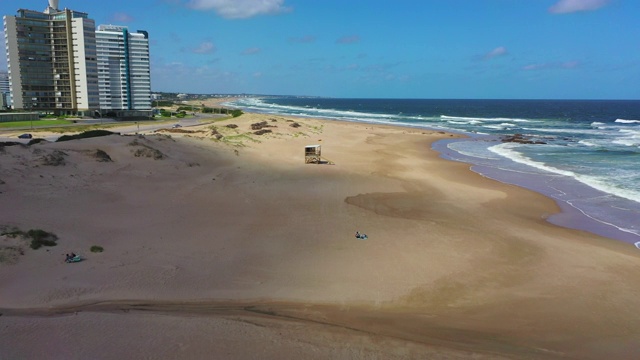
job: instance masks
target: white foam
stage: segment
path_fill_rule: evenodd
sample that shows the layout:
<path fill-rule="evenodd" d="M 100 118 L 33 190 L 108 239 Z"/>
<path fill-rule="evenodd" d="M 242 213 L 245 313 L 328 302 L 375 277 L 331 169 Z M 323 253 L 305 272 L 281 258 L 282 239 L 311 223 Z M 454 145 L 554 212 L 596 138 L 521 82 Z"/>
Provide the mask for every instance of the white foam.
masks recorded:
<path fill-rule="evenodd" d="M 533 131 L 545 133 L 576 134 L 591 134 L 591 135 L 595 134 L 606 135 L 610 134 L 610 132 L 598 131 L 593 130 L 595 129 L 565 129 L 543 128 L 523 128 L 523 130 Z M 599 129 L 602 130 L 604 129 Z"/>
<path fill-rule="evenodd" d="M 534 160 L 521 154 L 513 149 L 524 145 L 513 143 L 503 143 L 489 148 L 490 151 L 519 163 L 548 172 L 565 176 L 570 177 L 593 188 L 613 195 L 640 203 L 640 192 L 632 190 L 618 188 L 614 186 L 606 179 L 588 175 L 580 174 L 570 171 L 557 168 Z"/>
<path fill-rule="evenodd" d="M 452 120 L 473 121 L 477 121 L 484 122 L 482 121 L 493 122 L 502 121 L 525 122 L 529 122 L 531 121 L 526 119 L 512 118 L 502 118 L 500 117 L 496 118 L 492 118 L 470 117 L 459 117 L 453 116 L 441 115 L 441 119 L 446 120 Z"/>
<path fill-rule="evenodd" d="M 592 142 L 592 140 L 581 140 L 577 143 L 587 146 L 591 147 L 595 147 L 602 146 L 596 143 L 597 142 Z"/>
<path fill-rule="evenodd" d="M 640 242 L 636 242 L 634 245 L 639 249 L 640 249 Z"/>
<path fill-rule="evenodd" d="M 616 119 L 615 122 L 618 123 L 630 124 L 635 123 L 640 123 L 640 120 L 630 120 L 620 119 Z"/>
<path fill-rule="evenodd" d="M 509 130 L 512 128 L 517 127 L 516 125 L 509 123 L 500 123 L 502 124 L 488 125 L 483 125 L 483 127 L 492 129 L 501 130 Z"/>

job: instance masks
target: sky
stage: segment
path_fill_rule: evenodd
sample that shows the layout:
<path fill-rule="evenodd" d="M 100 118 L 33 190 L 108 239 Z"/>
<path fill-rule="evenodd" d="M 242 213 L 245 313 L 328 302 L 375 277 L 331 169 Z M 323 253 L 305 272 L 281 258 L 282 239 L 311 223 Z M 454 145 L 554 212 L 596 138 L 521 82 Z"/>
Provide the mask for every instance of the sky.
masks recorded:
<path fill-rule="evenodd" d="M 214 94 L 260 94 L 368 98 L 622 99 L 640 99 L 640 1 L 634 0 L 107 0 L 100 1 L 60 0 L 60 7 L 86 12 L 97 24 L 127 25 L 130 31 L 147 30 L 150 38 L 152 91 Z M 15 15 L 18 7 L 41 11 L 47 6 L 47 0 L 0 0 L 0 15 Z M 0 69 L 6 68 L 6 57 L 0 56 Z"/>

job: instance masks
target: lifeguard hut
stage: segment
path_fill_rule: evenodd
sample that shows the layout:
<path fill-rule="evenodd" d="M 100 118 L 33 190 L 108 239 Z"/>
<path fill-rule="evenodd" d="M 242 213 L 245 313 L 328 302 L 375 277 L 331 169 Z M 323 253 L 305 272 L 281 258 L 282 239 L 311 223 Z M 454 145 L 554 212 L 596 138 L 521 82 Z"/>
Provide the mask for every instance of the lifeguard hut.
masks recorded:
<path fill-rule="evenodd" d="M 320 164 L 321 162 L 321 146 L 319 145 L 309 145 L 305 146 L 305 163 L 313 163 Z"/>

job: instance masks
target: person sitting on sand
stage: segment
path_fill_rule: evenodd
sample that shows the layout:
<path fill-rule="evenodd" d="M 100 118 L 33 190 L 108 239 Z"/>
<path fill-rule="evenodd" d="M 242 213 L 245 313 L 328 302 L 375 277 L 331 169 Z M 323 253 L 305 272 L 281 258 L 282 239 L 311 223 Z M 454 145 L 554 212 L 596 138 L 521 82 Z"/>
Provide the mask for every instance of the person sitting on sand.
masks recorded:
<path fill-rule="evenodd" d="M 76 257 L 77 255 L 76 254 L 72 252 L 70 255 L 70 257 L 71 259 Z"/>
<path fill-rule="evenodd" d="M 67 252 L 67 254 L 65 254 L 65 261 L 68 262 L 70 260 L 70 256 Z"/>
<path fill-rule="evenodd" d="M 360 238 L 361 234 L 360 236 L 359 230 L 358 232 L 357 230 L 355 234 L 356 238 Z"/>

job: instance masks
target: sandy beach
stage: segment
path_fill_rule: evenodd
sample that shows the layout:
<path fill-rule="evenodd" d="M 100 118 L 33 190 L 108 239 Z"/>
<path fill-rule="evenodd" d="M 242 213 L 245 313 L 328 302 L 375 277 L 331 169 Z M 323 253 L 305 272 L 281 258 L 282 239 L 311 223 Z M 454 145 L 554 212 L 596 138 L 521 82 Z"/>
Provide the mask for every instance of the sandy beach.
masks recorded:
<path fill-rule="evenodd" d="M 41 229 L 58 235 L 57 246 L 31 249 L 25 239 L 0 236 L 0 359 L 120 359 L 124 358 L 307 359 L 629 359 L 640 358 L 640 252 L 632 245 L 551 224 L 544 219 L 560 210 L 551 199 L 527 190 L 491 180 L 470 171 L 467 164 L 443 160 L 429 146 L 436 140 L 458 136 L 437 131 L 245 113 L 240 117 L 203 125 L 128 136 L 116 135 L 64 142 L 0 147 L 0 226 L 24 230 Z M 321 144 L 323 164 L 304 164 L 304 146 Z M 72 251 L 84 257 L 80 263 L 66 264 L 63 258 Z M 250 125 L 265 121 L 270 132 L 256 135 Z M 366 240 L 355 239 L 356 230 L 369 235 Z M 90 252 L 91 246 L 102 246 L 103 252 Z"/>

